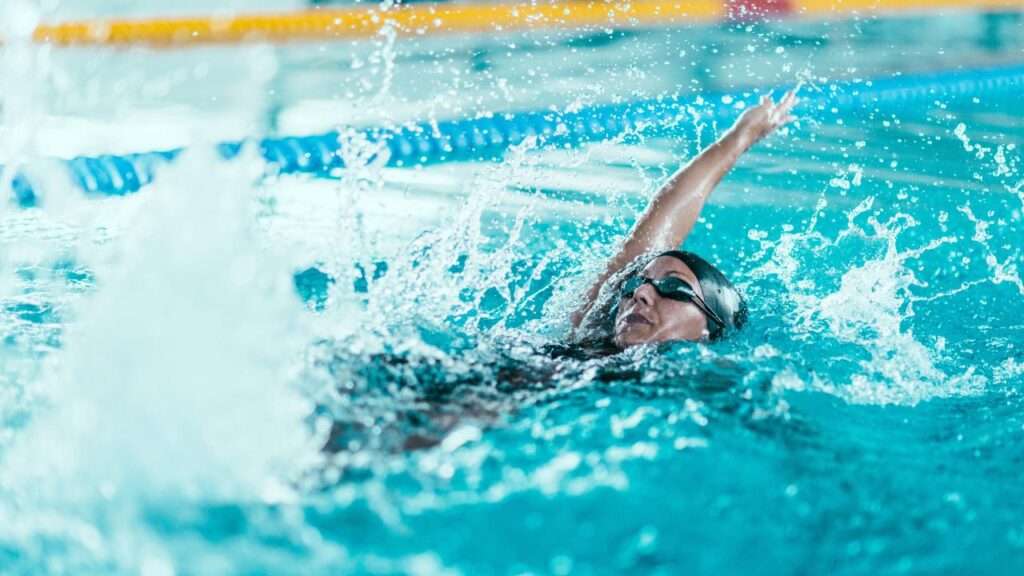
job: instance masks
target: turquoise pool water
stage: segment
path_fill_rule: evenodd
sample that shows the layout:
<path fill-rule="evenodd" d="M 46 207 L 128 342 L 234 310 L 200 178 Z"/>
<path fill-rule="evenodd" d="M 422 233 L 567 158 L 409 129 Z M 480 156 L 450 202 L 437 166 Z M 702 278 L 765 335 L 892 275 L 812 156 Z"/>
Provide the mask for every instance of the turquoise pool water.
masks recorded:
<path fill-rule="evenodd" d="M 590 361 L 554 360 L 539 350 L 564 336 L 573 298 L 627 230 L 661 180 L 713 136 L 716 126 L 687 126 L 670 136 L 634 136 L 569 150 L 514 149 L 500 162 L 455 163 L 407 170 L 355 164 L 334 181 L 284 177 L 253 183 L 261 165 L 251 157 L 227 164 L 198 149 L 167 169 L 154 186 L 124 198 L 85 199 L 53 182 L 40 209 L 5 209 L 0 229 L 4 343 L 0 356 L 0 569 L 11 574 L 420 574 L 1017 573 L 1023 568 L 1024 514 L 1016 481 L 1024 448 L 1019 340 L 1021 210 L 1019 93 L 964 99 L 886 114 L 808 110 L 802 123 L 751 152 L 718 189 L 687 248 L 714 258 L 749 296 L 753 320 L 738 337 L 715 346 L 675 345 Z M 265 92 L 258 102 L 230 107 L 238 121 L 208 124 L 214 140 L 245 128 L 291 133 L 361 112 L 365 123 L 473 114 L 481 109 L 527 109 L 652 96 L 687 86 L 710 90 L 806 78 L 811 91 L 835 78 L 1014 61 L 1021 49 L 1019 17 L 960 15 L 955 28 L 945 18 L 647 32 L 613 37 L 519 39 L 533 56 L 504 56 L 493 40 L 461 39 L 456 48 L 421 45 L 342 47 L 283 49 L 269 57 L 278 71 L 246 78 Z M 7 135 L 31 122 L 39 150 L 94 153 L 109 141 L 175 145 L 195 135 L 163 126 L 221 117 L 222 108 L 194 91 L 245 97 L 209 69 L 230 69 L 235 54 L 219 49 L 182 56 L 191 79 L 161 95 L 165 54 L 102 55 L 35 54 L 55 70 L 37 86 L 43 94 L 19 121 L 16 101 L 4 100 Z M 62 88 L 60 77 L 148 64 L 156 71 L 121 92 L 129 116 L 152 119 L 137 128 L 107 124 L 106 95 L 89 105 L 79 78 Z M 348 84 L 362 49 L 374 74 L 395 74 L 393 86 Z M 297 292 L 293 273 L 311 268 L 332 275 L 333 284 L 310 272 Z M 332 452 L 319 451 L 333 426 Z"/>

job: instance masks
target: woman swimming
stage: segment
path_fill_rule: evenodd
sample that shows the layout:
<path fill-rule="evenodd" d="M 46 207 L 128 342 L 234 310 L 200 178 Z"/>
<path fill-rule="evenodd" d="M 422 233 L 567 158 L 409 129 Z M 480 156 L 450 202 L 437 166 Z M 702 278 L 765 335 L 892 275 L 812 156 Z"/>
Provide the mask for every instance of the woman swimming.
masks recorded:
<path fill-rule="evenodd" d="M 742 326 L 747 316 L 746 302 L 732 284 L 716 267 L 695 254 L 676 250 L 690 234 L 709 195 L 742 155 L 759 141 L 795 119 L 791 112 L 799 100 L 792 89 L 776 104 L 769 95 L 762 97 L 758 105 L 747 110 L 724 135 L 676 173 L 658 192 L 620 249 L 586 293 L 585 302 L 572 316 L 573 340 L 595 354 L 614 353 L 635 345 L 677 341 L 713 341 Z"/>
<path fill-rule="evenodd" d="M 794 118 L 790 113 L 798 101 L 793 90 L 776 103 L 766 95 L 758 105 L 746 111 L 724 135 L 671 178 L 657 194 L 617 254 L 586 293 L 586 302 L 572 317 L 576 346 L 547 345 L 538 359 L 585 358 L 610 355 L 635 345 L 677 341 L 712 341 L 741 326 L 747 316 L 744 299 L 718 269 L 695 254 L 676 250 L 691 232 L 708 196 L 746 150 Z M 550 387 L 550 380 L 570 366 L 562 362 L 506 365 L 454 376 L 441 369 L 433 386 L 425 382 L 433 372 L 430 364 L 384 353 L 364 360 L 369 373 L 379 380 L 383 371 L 389 388 L 418 391 L 411 405 L 399 410 L 390 409 L 380 418 L 334 416 L 332 429 L 323 450 L 330 452 L 361 449 L 367 446 L 394 452 L 434 446 L 454 427 L 465 420 L 484 426 L 492 424 L 501 413 L 515 409 L 504 393 L 534 387 Z M 360 372 L 359 363 L 352 357 L 338 357 L 329 362 L 331 371 Z M 605 366 L 610 378 L 620 377 L 620 366 Z M 489 380 L 497 384 L 493 390 L 473 384 Z M 367 378 L 351 375 L 344 380 L 361 381 Z M 492 399 L 487 392 L 502 392 Z M 412 381 L 407 381 L 414 367 Z"/>

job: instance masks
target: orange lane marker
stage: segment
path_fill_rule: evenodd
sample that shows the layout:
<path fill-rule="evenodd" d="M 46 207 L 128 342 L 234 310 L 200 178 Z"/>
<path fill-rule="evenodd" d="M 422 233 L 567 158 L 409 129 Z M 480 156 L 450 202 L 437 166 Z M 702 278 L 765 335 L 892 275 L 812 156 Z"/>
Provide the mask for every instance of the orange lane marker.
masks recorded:
<path fill-rule="evenodd" d="M 541 28 L 609 27 L 614 28 L 693 21 L 713 21 L 723 17 L 724 9 L 719 0 L 640 0 L 617 2 L 569 0 L 560 2 L 461 4 L 421 4 L 393 7 L 384 11 L 378 7 L 323 10 L 276 14 L 254 14 L 218 17 L 197 17 L 73 22 L 39 27 L 33 36 L 37 42 L 61 45 L 112 45 L 145 44 L 163 46 L 183 44 L 255 42 L 277 42 L 307 40 L 341 40 L 372 36 L 389 26 L 399 34 L 412 35 L 443 33 L 495 32 Z"/>
<path fill-rule="evenodd" d="M 753 19 L 766 17 L 847 15 L 876 12 L 925 11 L 951 9 L 1024 10 L 1024 0 L 617 0 L 535 0 L 531 2 L 458 4 L 440 3 L 401 5 L 385 9 L 376 5 L 334 9 L 321 9 L 297 12 L 125 20 L 104 20 L 73 22 L 40 26 L 35 30 L 34 41 L 62 46 L 83 45 L 140 45 L 167 46 L 220 43 L 340 40 L 370 37 L 389 27 L 400 35 L 410 36 L 443 33 L 492 33 L 514 30 L 584 28 L 614 28 L 669 26 L 689 22 L 714 22 L 732 18 Z"/>

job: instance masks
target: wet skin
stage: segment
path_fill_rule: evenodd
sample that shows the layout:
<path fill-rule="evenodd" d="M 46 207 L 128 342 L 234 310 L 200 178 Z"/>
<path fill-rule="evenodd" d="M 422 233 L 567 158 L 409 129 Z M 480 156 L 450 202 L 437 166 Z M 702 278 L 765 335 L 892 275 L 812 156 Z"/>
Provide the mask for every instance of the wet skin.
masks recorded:
<path fill-rule="evenodd" d="M 706 340 L 709 335 L 707 318 L 698 306 L 692 302 L 683 302 L 662 297 L 651 284 L 647 283 L 638 288 L 631 297 L 620 299 L 617 310 L 614 332 L 614 342 L 621 349 L 636 345 L 680 340 L 696 342 Z M 675 258 L 662 256 L 654 259 L 642 270 L 641 275 L 654 279 L 677 277 L 689 283 L 694 289 L 697 295 L 703 298 L 703 293 L 694 272 L 683 262 Z"/>

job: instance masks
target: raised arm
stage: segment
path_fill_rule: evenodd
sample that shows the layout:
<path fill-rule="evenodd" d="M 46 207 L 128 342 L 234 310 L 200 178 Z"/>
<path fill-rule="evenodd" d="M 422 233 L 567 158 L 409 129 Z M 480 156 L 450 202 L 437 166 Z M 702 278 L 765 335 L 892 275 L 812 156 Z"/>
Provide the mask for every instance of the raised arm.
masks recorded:
<path fill-rule="evenodd" d="M 572 316 L 573 329 L 577 329 L 592 307 L 606 281 L 643 254 L 678 248 L 691 232 L 709 195 L 742 154 L 760 140 L 794 119 L 790 112 L 799 100 L 792 89 L 777 104 L 768 96 L 761 97 L 760 104 L 747 110 L 725 134 L 677 172 L 657 193 L 618 252 L 610 261 L 586 294 L 586 302 Z"/>

